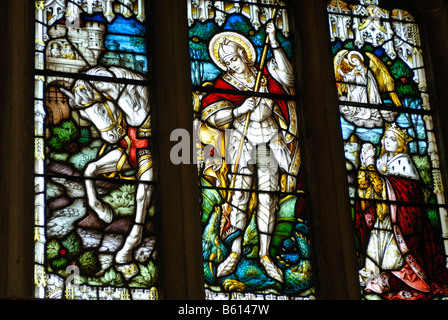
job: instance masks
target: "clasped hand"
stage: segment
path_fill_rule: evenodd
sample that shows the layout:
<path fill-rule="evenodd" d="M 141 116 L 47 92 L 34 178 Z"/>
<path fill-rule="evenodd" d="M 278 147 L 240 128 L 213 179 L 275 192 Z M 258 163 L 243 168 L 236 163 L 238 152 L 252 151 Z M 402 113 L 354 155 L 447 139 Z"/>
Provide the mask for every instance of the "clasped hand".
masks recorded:
<path fill-rule="evenodd" d="M 249 113 L 247 112 L 252 112 L 255 108 L 257 104 L 254 98 L 253 97 L 249 97 L 251 98 L 246 99 L 243 104 L 239 107 L 238 106 L 237 112 L 239 115 L 243 115 Z"/>
<path fill-rule="evenodd" d="M 367 144 L 363 144 L 361 151 L 360 158 L 361 162 L 361 166 L 362 166 L 366 168 L 369 166 L 374 164 L 375 162 L 374 158 L 375 154 L 375 149 L 373 145 L 369 143 L 365 143 Z"/>

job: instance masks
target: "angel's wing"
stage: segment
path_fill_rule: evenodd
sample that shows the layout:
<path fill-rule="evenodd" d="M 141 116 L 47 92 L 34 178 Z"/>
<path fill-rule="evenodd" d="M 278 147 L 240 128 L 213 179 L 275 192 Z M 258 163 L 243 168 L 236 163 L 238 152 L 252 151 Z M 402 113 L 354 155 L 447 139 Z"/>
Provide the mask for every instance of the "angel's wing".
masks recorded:
<path fill-rule="evenodd" d="M 339 72 L 339 70 L 341 70 L 345 73 L 349 72 L 352 68 L 348 62 L 347 58 L 346 57 L 349 51 L 345 49 L 340 51 L 335 55 L 334 60 L 334 71 L 338 89 L 338 93 L 340 96 L 347 91 L 347 87 L 345 83 L 342 82 L 344 82 L 344 78 L 343 77 Z"/>
<path fill-rule="evenodd" d="M 374 74 L 377 81 L 379 90 L 383 92 L 388 92 L 393 102 L 397 106 L 402 106 L 395 89 L 394 81 L 383 62 L 377 57 L 373 53 L 366 52 L 366 54 L 370 60 L 369 66 Z"/>

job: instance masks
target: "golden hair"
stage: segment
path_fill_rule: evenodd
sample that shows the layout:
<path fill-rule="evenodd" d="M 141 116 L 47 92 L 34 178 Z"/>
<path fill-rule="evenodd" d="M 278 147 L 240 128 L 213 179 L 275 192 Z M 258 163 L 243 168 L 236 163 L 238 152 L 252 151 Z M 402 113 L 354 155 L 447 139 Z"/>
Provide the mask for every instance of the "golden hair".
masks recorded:
<path fill-rule="evenodd" d="M 397 139 L 398 145 L 397 151 L 394 154 L 394 156 L 401 153 L 408 153 L 408 141 L 399 133 L 392 129 L 386 129 L 381 140 L 382 147 L 381 148 L 380 157 L 387 152 L 385 149 L 384 145 L 384 141 L 386 133 L 390 131 L 391 132 L 392 132 Z"/>

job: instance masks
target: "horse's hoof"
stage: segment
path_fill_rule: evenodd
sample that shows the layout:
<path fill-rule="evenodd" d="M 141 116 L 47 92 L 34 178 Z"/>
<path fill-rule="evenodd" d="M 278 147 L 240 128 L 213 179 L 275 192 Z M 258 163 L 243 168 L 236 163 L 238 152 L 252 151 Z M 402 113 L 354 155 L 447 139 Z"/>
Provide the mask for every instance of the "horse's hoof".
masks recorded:
<path fill-rule="evenodd" d="M 130 251 L 126 250 L 120 250 L 117 254 L 115 258 L 115 261 L 119 264 L 125 264 L 129 263 L 132 259 L 132 254 Z"/>
<path fill-rule="evenodd" d="M 133 251 L 138 245 L 141 241 L 142 237 L 142 226 L 140 225 L 134 225 L 132 229 L 130 234 L 128 236 L 123 247 L 117 254 L 115 260 L 116 262 L 121 264 L 125 263 L 129 263 L 132 259 L 132 253 Z"/>
<path fill-rule="evenodd" d="M 103 208 L 105 209 L 98 213 L 98 216 L 100 219 L 108 224 L 110 224 L 112 222 L 113 218 L 113 213 L 111 209 L 109 208 Z"/>

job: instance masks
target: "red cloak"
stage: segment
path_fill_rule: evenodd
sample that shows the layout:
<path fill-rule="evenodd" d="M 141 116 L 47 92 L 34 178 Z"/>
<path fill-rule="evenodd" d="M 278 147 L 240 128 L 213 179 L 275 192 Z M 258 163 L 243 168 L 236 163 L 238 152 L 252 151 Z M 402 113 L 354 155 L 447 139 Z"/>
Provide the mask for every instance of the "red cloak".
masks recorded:
<path fill-rule="evenodd" d="M 240 105 L 245 100 L 250 97 L 248 95 L 228 93 L 223 93 L 213 92 L 204 97 L 202 103 L 202 107 L 204 108 L 209 105 L 218 101 L 225 100 L 230 101 L 236 105 Z M 286 94 L 286 93 L 282 86 L 271 76 L 269 74 L 266 68 L 262 71 L 267 80 L 267 86 L 270 94 L 278 94 L 282 95 Z M 239 89 L 227 82 L 222 78 L 218 78 L 214 84 L 214 88 L 221 89 L 232 90 Z M 280 100 L 274 99 L 280 108 L 285 121 L 289 124 L 289 115 L 287 103 L 285 100 Z"/>
<path fill-rule="evenodd" d="M 395 194 L 396 202 L 390 204 L 396 208 L 395 216 L 392 220 L 394 226 L 401 234 L 409 252 L 402 254 L 408 263 L 400 270 L 394 271 L 389 280 L 390 291 L 385 293 L 385 297 L 389 299 L 405 299 L 402 295 L 403 290 L 410 292 L 414 298 L 426 299 L 437 293 L 448 295 L 448 274 L 445 264 L 445 254 L 440 233 L 435 231 L 428 218 L 423 194 L 420 182 L 417 180 L 394 176 L 388 176 L 387 179 Z M 354 219 L 355 225 L 355 231 L 363 251 L 366 251 L 371 228 L 376 218 L 376 205 L 374 200 L 362 200 L 367 204 L 364 210 L 361 209 L 361 200 L 356 202 Z M 403 275 L 411 280 L 419 278 L 424 281 L 419 281 L 429 288 L 429 292 L 418 290 L 407 285 L 403 281 Z M 412 260 L 414 268 L 409 264 Z M 366 221 L 372 219 L 371 224 Z M 415 270 L 421 270 L 420 274 Z M 400 243 L 399 238 L 396 243 Z"/>

